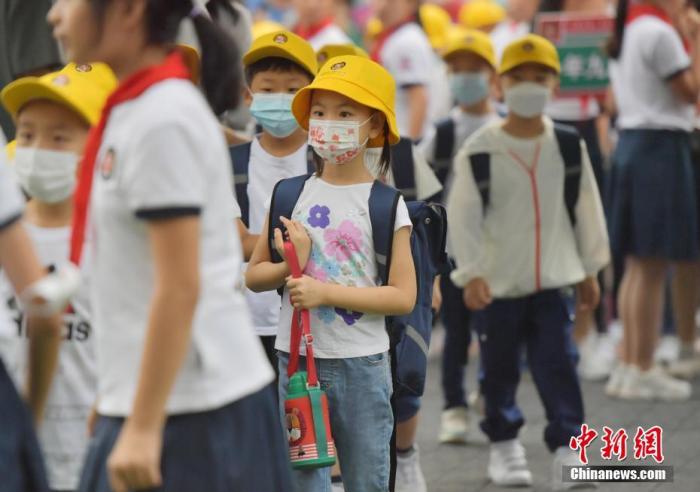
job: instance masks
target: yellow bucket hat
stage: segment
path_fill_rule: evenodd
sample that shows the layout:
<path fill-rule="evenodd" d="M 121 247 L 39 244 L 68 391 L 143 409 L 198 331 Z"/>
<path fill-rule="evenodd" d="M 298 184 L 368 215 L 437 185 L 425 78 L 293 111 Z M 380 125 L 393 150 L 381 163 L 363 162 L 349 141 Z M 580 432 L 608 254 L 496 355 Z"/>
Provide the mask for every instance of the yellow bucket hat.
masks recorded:
<path fill-rule="evenodd" d="M 422 27 L 426 34 L 433 49 L 437 50 L 443 48 L 446 40 L 447 33 L 452 23 L 449 13 L 444 9 L 438 5 L 425 3 L 419 7 L 419 16 Z"/>
<path fill-rule="evenodd" d="M 487 61 L 492 66 L 495 71 L 498 68 L 493 44 L 489 36 L 484 32 L 473 29 L 465 29 L 458 32 L 454 32 L 448 37 L 448 41 L 442 53 L 443 60 L 454 54 L 460 52 L 467 52 L 475 54 Z"/>
<path fill-rule="evenodd" d="M 292 111 L 300 126 L 308 131 L 311 96 L 313 90 L 319 89 L 332 91 L 343 95 L 365 106 L 378 110 L 385 115 L 389 130 L 388 140 L 391 145 L 397 144 L 400 138 L 398 132 L 394 107 L 396 87 L 393 77 L 380 65 L 367 58 L 353 55 L 344 55 L 333 59 L 331 63 L 326 63 L 311 84 L 298 91 L 292 103 Z M 384 143 L 384 135 L 369 140 L 368 147 L 382 147 Z"/>
<path fill-rule="evenodd" d="M 508 45 L 505 49 L 500 63 L 499 74 L 503 74 L 521 65 L 528 63 L 536 63 L 550 68 L 559 74 L 561 70 L 559 57 L 555 46 L 548 40 L 541 36 L 533 34 L 529 34 Z"/>
<path fill-rule="evenodd" d="M 353 44 L 348 43 L 346 44 L 327 44 L 317 51 L 317 58 L 320 69 L 329 60 L 336 57 L 346 55 L 351 55 L 360 56 L 365 58 L 369 58 L 369 54 L 363 49 Z"/>
<path fill-rule="evenodd" d="M 46 74 L 40 77 L 23 77 L 7 85 L 0 93 L 0 99 L 7 110 L 15 118 L 23 106 L 32 101 L 39 100 L 49 100 L 66 106 L 78 113 L 91 126 L 97 123 L 106 100 L 116 87 L 118 82 L 112 71 L 107 65 L 99 63 L 77 65 L 72 62 L 59 71 Z"/>
<path fill-rule="evenodd" d="M 246 67 L 264 58 L 275 57 L 283 58 L 291 61 L 301 66 L 313 75 L 317 73 L 318 67 L 316 55 L 311 45 L 301 37 L 287 30 L 278 30 L 260 36 L 254 40 L 250 48 L 243 57 L 243 62 Z"/>
<path fill-rule="evenodd" d="M 506 18 L 506 10 L 500 5 L 492 0 L 472 0 L 461 7 L 459 11 L 458 17 L 460 24 L 469 29 L 480 29 L 500 23 Z"/>

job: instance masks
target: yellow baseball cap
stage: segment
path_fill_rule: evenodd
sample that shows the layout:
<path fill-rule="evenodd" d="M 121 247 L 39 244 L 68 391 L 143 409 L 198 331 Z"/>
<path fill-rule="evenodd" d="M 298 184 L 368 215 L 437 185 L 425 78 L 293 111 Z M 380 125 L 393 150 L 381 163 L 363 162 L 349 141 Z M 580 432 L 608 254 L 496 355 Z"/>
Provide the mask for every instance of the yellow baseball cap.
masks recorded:
<path fill-rule="evenodd" d="M 99 63 L 77 65 L 72 62 L 59 71 L 46 74 L 40 77 L 23 77 L 7 85 L 0 93 L 0 98 L 7 111 L 16 118 L 21 108 L 29 102 L 42 99 L 53 101 L 66 106 L 73 110 L 85 119 L 89 125 L 95 125 L 98 121 L 107 98 L 117 86 L 117 80 L 110 68 L 106 65 Z"/>
<path fill-rule="evenodd" d="M 482 29 L 482 28 L 495 25 L 503 21 L 506 17 L 506 10 L 499 4 L 491 0 L 473 0 L 461 6 L 458 16 L 459 22 L 465 27 L 471 29 Z"/>
<path fill-rule="evenodd" d="M 426 34 L 433 49 L 440 49 L 444 46 L 446 39 L 446 35 L 452 23 L 449 13 L 444 9 L 438 5 L 425 3 L 420 6 L 419 11 L 419 16 L 422 27 Z"/>
<path fill-rule="evenodd" d="M 454 54 L 460 52 L 467 52 L 475 54 L 487 61 L 496 71 L 498 68 L 493 44 L 489 36 L 484 32 L 473 29 L 463 29 L 458 33 L 454 33 L 448 36 L 448 41 L 442 53 L 443 60 Z"/>
<path fill-rule="evenodd" d="M 346 55 L 354 55 L 369 58 L 369 54 L 363 49 L 351 43 L 345 44 L 329 44 L 324 46 L 316 52 L 318 62 L 320 69 L 329 60 L 336 57 Z"/>
<path fill-rule="evenodd" d="M 555 46 L 548 40 L 541 36 L 533 34 L 529 34 L 508 45 L 504 51 L 499 69 L 499 74 L 505 73 L 521 65 L 528 63 L 536 63 L 547 67 L 559 74 L 561 70 L 559 57 Z"/>
<path fill-rule="evenodd" d="M 375 38 L 384 30 L 382 22 L 376 17 L 372 17 L 368 19 L 365 28 L 365 35 L 371 39 Z"/>
<path fill-rule="evenodd" d="M 251 39 L 254 40 L 261 36 L 277 31 L 284 30 L 285 28 L 282 24 L 272 21 L 265 19 L 256 22 L 252 25 L 251 30 Z"/>
<path fill-rule="evenodd" d="M 243 57 L 243 62 L 246 67 L 262 59 L 272 57 L 280 57 L 291 61 L 301 66 L 313 75 L 317 73 L 318 67 L 316 55 L 311 45 L 301 37 L 287 30 L 278 30 L 263 35 L 254 40 L 249 50 Z"/>
<path fill-rule="evenodd" d="M 320 89 L 336 92 L 345 96 L 363 105 L 380 111 L 385 115 L 389 130 L 388 140 L 391 145 L 398 143 L 400 138 L 398 132 L 394 107 L 396 87 L 394 79 L 382 66 L 367 58 L 354 55 L 344 55 L 333 59 L 331 63 L 326 63 L 311 84 L 298 91 L 292 103 L 292 111 L 300 126 L 308 131 L 311 96 L 313 90 Z M 382 147 L 384 143 L 384 135 L 369 140 L 368 147 Z"/>

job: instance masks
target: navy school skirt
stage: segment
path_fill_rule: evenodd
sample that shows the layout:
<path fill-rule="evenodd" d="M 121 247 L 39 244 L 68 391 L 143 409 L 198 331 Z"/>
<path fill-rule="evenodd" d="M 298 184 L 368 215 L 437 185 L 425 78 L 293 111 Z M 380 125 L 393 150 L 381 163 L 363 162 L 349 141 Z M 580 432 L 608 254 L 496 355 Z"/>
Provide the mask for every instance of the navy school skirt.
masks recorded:
<path fill-rule="evenodd" d="M 608 225 L 613 253 L 618 259 L 629 255 L 642 258 L 657 258 L 672 261 L 696 260 L 699 254 L 698 209 L 696 195 L 695 176 L 691 161 L 690 135 L 679 130 L 622 130 L 615 153 L 607 192 L 608 214 Z"/>
<path fill-rule="evenodd" d="M 287 448 L 276 405 L 273 386 L 268 386 L 262 390 L 218 409 L 197 413 L 169 416 L 164 430 L 163 449 L 161 461 L 162 487 L 153 490 L 168 492 L 191 492 L 196 491 L 219 492 L 285 492 L 293 490 Z M 109 455 L 119 435 L 124 419 L 101 416 L 97 423 L 94 436 L 91 441 L 79 489 L 83 492 L 110 492 L 106 463 Z"/>
<path fill-rule="evenodd" d="M 28 409 L 20 397 L 1 360 L 0 361 L 0 492 L 48 492 L 49 488 L 38 443 L 33 426 L 32 418 Z"/>

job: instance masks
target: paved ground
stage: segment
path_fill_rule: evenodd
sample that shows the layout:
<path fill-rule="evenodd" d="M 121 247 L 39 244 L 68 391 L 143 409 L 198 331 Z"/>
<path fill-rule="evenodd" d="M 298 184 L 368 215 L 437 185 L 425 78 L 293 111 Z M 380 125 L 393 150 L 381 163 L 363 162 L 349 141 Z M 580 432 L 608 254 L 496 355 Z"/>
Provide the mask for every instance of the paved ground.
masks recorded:
<path fill-rule="evenodd" d="M 597 489 L 603 492 L 642 492 L 655 491 L 700 492 L 700 382 L 695 381 L 692 401 L 680 404 L 660 403 L 629 403 L 611 399 L 605 396 L 602 384 L 584 383 L 584 394 L 588 425 L 601 432 L 604 425 L 616 429 L 624 426 L 629 436 L 634 436 L 637 426 L 647 427 L 660 424 L 664 430 L 663 445 L 667 464 L 674 467 L 675 479 L 673 484 L 607 484 Z M 442 402 L 438 359 L 433 355 L 430 363 L 422 424 L 419 433 L 420 452 L 429 492 L 460 492 L 505 490 L 490 484 L 486 478 L 486 470 L 489 446 L 477 426 L 478 416 L 473 419 L 472 444 L 465 446 L 440 445 L 437 440 Z M 527 450 L 529 463 L 535 479 L 534 488 L 518 490 L 547 491 L 550 473 L 551 457 L 542 440 L 544 421 L 543 411 L 530 376 L 525 374 L 517 397 L 528 421 L 520 437 Z M 589 448 L 589 457 L 600 454 L 600 438 Z M 473 363 L 469 370 L 470 389 L 475 388 L 475 372 Z M 439 333 L 435 340 L 439 346 L 440 340 Z M 629 451 L 633 449 L 630 438 Z"/>

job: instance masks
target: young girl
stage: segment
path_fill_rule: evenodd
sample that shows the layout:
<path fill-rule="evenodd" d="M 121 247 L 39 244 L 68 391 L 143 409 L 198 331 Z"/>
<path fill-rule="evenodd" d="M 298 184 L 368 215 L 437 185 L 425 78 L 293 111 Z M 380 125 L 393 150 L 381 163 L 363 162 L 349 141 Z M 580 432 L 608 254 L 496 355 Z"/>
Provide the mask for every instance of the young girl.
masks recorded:
<path fill-rule="evenodd" d="M 691 165 L 689 132 L 693 129 L 694 108 L 700 89 L 700 25 L 684 0 L 621 0 L 618 4 L 615 34 L 609 47 L 611 57 L 615 60 L 611 69 L 612 85 L 619 112 L 620 137 L 611 174 L 609 225 L 613 252 L 626 260 L 624 274 L 619 294 L 619 311 L 624 327 L 624 351 L 621 366 L 613 372 L 607 388 L 609 394 L 627 399 L 687 400 L 691 392 L 690 384 L 671 378 L 653 366 L 653 357 L 663 312 L 664 284 L 668 267 L 674 265 L 677 272 L 692 271 L 698 256 L 697 212 L 693 173 Z M 686 43 L 673 24 L 675 19 L 683 32 Z"/>
<path fill-rule="evenodd" d="M 97 351 L 98 419 L 80 485 L 80 491 L 122 491 L 146 489 L 228 491 L 235 490 L 290 491 L 289 475 L 271 381 L 274 375 L 252 330 L 242 291 L 240 242 L 230 221 L 238 212 L 232 190 L 232 178 L 226 145 L 215 116 L 190 79 L 180 54 L 170 48 L 181 20 L 191 14 L 202 46 L 202 83 L 209 103 L 218 113 L 228 108 L 239 91 L 237 53 L 220 31 L 197 11 L 189 0 L 144 0 L 128 2 L 109 0 L 58 0 L 48 15 L 67 56 L 79 63 L 94 59 L 108 64 L 120 80 L 88 142 L 78 187 L 70 259 L 80 261 L 88 212 L 91 220 L 90 283 Z"/>
<path fill-rule="evenodd" d="M 262 236 L 255 249 L 246 278 L 248 287 L 255 291 L 271 290 L 284 286 L 282 310 L 276 347 L 279 352 L 280 400 L 284 401 L 287 389 L 287 369 L 293 308 L 310 309 L 316 361 L 322 386 L 328 395 L 331 426 L 337 449 L 346 492 L 386 491 L 389 485 L 390 445 L 393 423 L 390 401 L 392 386 L 388 354 L 389 342 L 384 316 L 412 312 L 416 296 L 415 274 L 409 243 L 411 224 L 403 199 L 398 203 L 394 228 L 392 258 L 387 286 L 378 281 L 368 201 L 374 180 L 364 163 L 366 146 L 384 147 L 382 172 L 386 173 L 389 162 L 389 144 L 399 141 L 393 108 L 395 87 L 392 77 L 376 63 L 358 56 L 341 56 L 326 65 L 312 83 L 296 95 L 292 107 L 299 124 L 309 131 L 309 141 L 320 158 L 317 172 L 307 180 L 290 218 L 281 218 L 289 238 L 296 246 L 304 277 L 291 280 L 287 263 L 272 263 L 267 238 Z M 296 472 L 299 489 L 307 492 L 326 491 L 330 486 L 330 468 Z M 283 234 L 279 229 L 275 231 L 276 249 L 282 252 Z"/>
<path fill-rule="evenodd" d="M 0 358 L 0 413 L 3 417 L 0 421 L 0 474 L 3 490 L 18 492 L 29 490 L 49 491 L 31 417 Z M 45 273 L 35 254 L 30 240 L 20 221 L 23 210 L 23 198 L 12 177 L 1 153 L 0 155 L 0 268 L 8 278 L 16 292 L 23 292 L 33 284 L 41 280 Z M 28 387 L 26 392 L 27 400 L 35 422 L 41 421 L 58 353 L 59 344 L 60 318 L 54 317 L 46 320 L 31 319 Z M 3 304 L 0 304 L 0 337 L 11 336 L 14 329 Z"/>
<path fill-rule="evenodd" d="M 68 262 L 73 191 L 75 187 L 78 161 L 83 152 L 90 126 L 98 121 L 105 99 L 116 86 L 116 80 L 110 70 L 102 64 L 78 65 L 70 64 L 63 69 L 38 78 L 26 77 L 13 82 L 1 92 L 2 102 L 15 119 L 17 127 L 17 146 L 14 158 L 14 169 L 20 184 L 30 199 L 27 205 L 24 223 L 43 264 L 51 270 Z M 94 339 L 91 329 L 87 295 L 78 295 L 65 314 L 59 365 L 47 405 L 47 411 L 39 432 L 52 490 L 63 491 L 76 490 L 88 441 L 85 429 L 96 394 Z M 17 326 L 5 352 L 7 365 L 11 372 L 21 380 L 26 372 L 26 361 L 23 356 L 26 349 L 27 327 L 15 293 L 0 275 L 0 293 L 13 309 Z M 15 360 L 15 364 L 8 364 L 7 360 Z"/>

